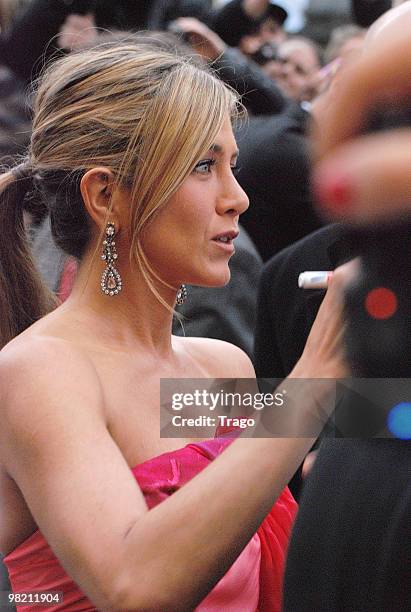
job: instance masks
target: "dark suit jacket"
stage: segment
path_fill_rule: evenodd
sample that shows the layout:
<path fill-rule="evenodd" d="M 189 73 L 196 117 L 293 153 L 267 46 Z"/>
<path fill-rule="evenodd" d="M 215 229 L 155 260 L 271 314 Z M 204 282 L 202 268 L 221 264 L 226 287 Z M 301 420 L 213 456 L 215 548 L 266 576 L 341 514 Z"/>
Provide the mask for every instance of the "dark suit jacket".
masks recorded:
<path fill-rule="evenodd" d="M 298 277 L 301 272 L 311 270 L 332 270 L 349 257 L 350 250 L 345 240 L 342 227 L 338 225 L 329 225 L 308 236 L 285 249 L 269 260 L 264 266 L 259 288 L 254 353 L 254 364 L 258 378 L 285 378 L 292 370 L 302 353 L 309 333 L 324 295 L 322 290 L 303 290 L 298 288 Z M 289 484 L 292 493 L 298 499 L 302 485 L 300 468 Z"/>
<path fill-rule="evenodd" d="M 354 439 L 325 439 L 321 445 L 316 463 L 304 486 L 299 511 L 289 547 L 285 580 L 283 607 L 285 612 L 397 612 L 411 609 L 411 601 L 409 561 L 411 554 L 409 531 L 411 511 L 411 446 L 409 441 L 381 439 L 366 440 Z M 325 292 L 300 290 L 297 285 L 298 274 L 305 270 L 331 270 L 353 255 L 341 225 L 331 225 L 305 238 L 276 256 L 265 266 L 260 286 L 255 356 L 257 375 L 267 377 L 287 375 L 299 357 L 323 296 Z"/>
<path fill-rule="evenodd" d="M 347 439 L 327 439 L 322 443 L 317 460 L 304 488 L 299 510 L 288 552 L 283 605 L 284 612 L 400 612 L 411 609 L 410 568 L 411 551 L 410 538 L 411 506 L 411 445 L 409 441 L 386 439 L 363 440 Z"/>
<path fill-rule="evenodd" d="M 301 272 L 311 270 L 332 270 L 345 261 L 350 258 L 350 250 L 341 225 L 329 225 L 306 237 L 279 253 L 265 264 L 260 282 L 254 356 L 257 377 L 267 377 L 284 378 L 289 374 L 301 355 L 307 338 L 324 295 L 323 290 L 303 290 L 298 288 L 298 276 Z"/>
<path fill-rule="evenodd" d="M 240 154 L 238 180 L 250 199 L 250 207 L 242 216 L 242 223 L 250 235 L 264 261 L 292 243 L 318 228 L 322 225 L 313 208 L 309 186 L 310 164 L 307 143 L 301 123 L 285 113 L 272 115 L 250 117 L 249 121 L 236 133 Z"/>

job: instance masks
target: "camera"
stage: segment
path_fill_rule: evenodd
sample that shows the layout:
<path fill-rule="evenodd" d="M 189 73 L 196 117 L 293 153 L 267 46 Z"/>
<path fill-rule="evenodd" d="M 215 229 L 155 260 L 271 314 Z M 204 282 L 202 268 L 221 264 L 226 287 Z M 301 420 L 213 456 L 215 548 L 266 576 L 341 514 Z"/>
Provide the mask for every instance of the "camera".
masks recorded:
<path fill-rule="evenodd" d="M 264 65 L 270 61 L 275 61 L 277 58 L 278 47 L 274 44 L 269 42 L 265 42 L 267 43 L 262 44 L 259 48 L 254 54 L 250 55 L 250 58 L 255 62 L 260 65 Z"/>
<path fill-rule="evenodd" d="M 411 243 L 411 215 L 407 214 L 393 222 L 358 228 L 348 228 L 348 238 L 354 252 L 359 254 L 361 262 L 361 270 L 359 278 L 346 294 L 346 305 L 348 317 L 348 327 L 346 339 L 349 361 L 355 376 L 371 378 L 411 378 L 411 278 L 410 265 Z M 363 131 L 367 133 L 411 126 L 411 113 L 408 109 L 392 108 L 383 111 L 379 109 L 372 113 Z"/>

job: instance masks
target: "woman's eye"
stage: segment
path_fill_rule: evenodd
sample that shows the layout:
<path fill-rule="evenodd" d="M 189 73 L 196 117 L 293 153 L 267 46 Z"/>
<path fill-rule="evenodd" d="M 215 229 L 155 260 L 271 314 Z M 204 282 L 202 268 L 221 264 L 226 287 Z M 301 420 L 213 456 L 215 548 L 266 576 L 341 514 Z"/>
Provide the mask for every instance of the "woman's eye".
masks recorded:
<path fill-rule="evenodd" d="M 241 169 L 239 165 L 233 165 L 235 166 L 231 166 L 231 169 L 234 176 L 235 176 L 239 173 L 240 169 Z"/>
<path fill-rule="evenodd" d="M 216 162 L 216 161 L 212 159 L 209 159 L 198 162 L 194 168 L 194 172 L 201 174 L 207 174 L 211 172 L 212 165 L 213 166 Z"/>

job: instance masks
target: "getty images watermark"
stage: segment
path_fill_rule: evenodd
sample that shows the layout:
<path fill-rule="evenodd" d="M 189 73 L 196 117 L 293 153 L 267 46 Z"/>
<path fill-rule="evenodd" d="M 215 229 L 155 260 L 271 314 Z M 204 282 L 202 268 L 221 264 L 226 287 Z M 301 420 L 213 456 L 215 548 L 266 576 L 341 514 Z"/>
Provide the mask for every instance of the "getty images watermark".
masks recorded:
<path fill-rule="evenodd" d="M 204 389 L 194 389 L 192 393 L 187 392 L 183 393 L 173 392 L 171 399 L 171 410 L 186 412 L 188 408 L 196 407 L 201 410 L 208 410 L 215 413 L 228 408 L 232 413 L 234 408 L 243 408 L 248 410 L 251 406 L 257 412 L 268 406 L 283 407 L 285 402 L 286 391 L 273 393 L 229 392 L 222 389 L 218 391 L 211 391 Z M 207 414 L 200 414 L 192 417 L 176 414 L 171 417 L 172 425 L 177 428 L 186 427 L 208 427 L 235 428 L 244 429 L 256 426 L 256 418 L 231 414 L 223 414 L 219 413 L 214 416 Z"/>
<path fill-rule="evenodd" d="M 161 379 L 161 409 L 160 413 L 161 437 L 176 438 L 204 438 L 228 434 L 236 430 L 244 437 L 316 437 L 320 434 L 331 437 L 362 438 L 411 438 L 411 379 L 346 379 L 342 380 L 320 379 L 287 379 L 283 381 L 271 379 Z"/>

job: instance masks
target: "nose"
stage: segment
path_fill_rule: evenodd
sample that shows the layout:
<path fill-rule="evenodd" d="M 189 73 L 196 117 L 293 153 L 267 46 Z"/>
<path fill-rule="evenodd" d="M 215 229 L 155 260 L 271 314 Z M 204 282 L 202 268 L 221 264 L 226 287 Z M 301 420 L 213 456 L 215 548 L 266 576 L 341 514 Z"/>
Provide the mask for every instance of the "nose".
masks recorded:
<path fill-rule="evenodd" d="M 291 66 L 288 62 L 284 62 L 281 67 L 281 75 L 283 78 L 287 78 L 290 75 L 291 71 Z"/>
<path fill-rule="evenodd" d="M 287 58 L 285 57 L 281 57 L 280 59 L 279 57 L 279 62 L 281 65 L 281 76 L 286 77 L 291 74 L 293 70 L 293 66 L 291 61 Z"/>
<path fill-rule="evenodd" d="M 230 169 L 227 178 L 224 182 L 222 191 L 217 202 L 217 212 L 224 215 L 237 216 L 245 212 L 249 206 L 249 198 L 238 182 Z"/>

